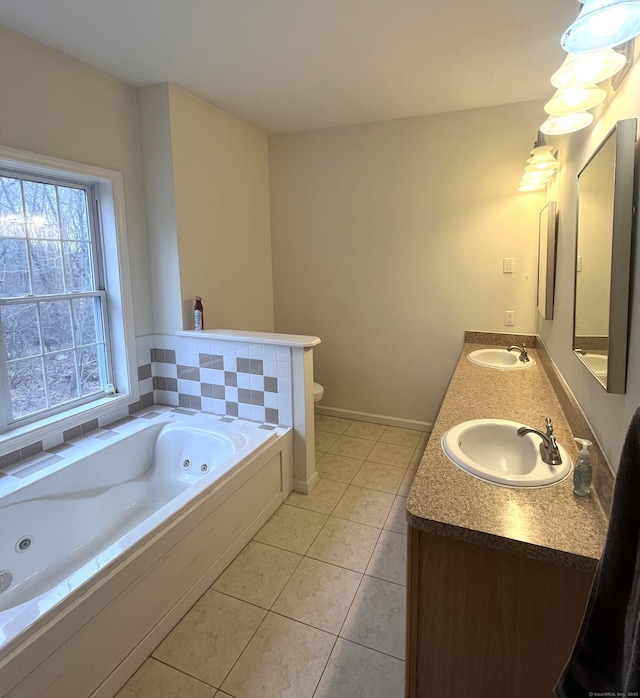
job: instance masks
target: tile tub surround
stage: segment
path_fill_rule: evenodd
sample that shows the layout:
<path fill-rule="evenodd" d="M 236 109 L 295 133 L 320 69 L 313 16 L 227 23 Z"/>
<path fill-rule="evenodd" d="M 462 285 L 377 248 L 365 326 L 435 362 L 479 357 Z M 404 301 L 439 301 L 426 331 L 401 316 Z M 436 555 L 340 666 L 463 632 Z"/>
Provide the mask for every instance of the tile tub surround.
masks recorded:
<path fill-rule="evenodd" d="M 154 335 L 150 355 L 155 403 L 177 406 L 286 426 L 292 426 L 293 416 L 291 349 L 287 345 L 261 344 L 240 341 L 212 339 L 199 334 L 187 336 Z"/>
<path fill-rule="evenodd" d="M 532 490 L 505 488 L 482 481 L 464 472 L 448 460 L 441 448 L 441 438 L 447 429 L 463 421 L 491 417 L 511 420 L 540 429 L 546 417 L 551 417 L 559 443 L 565 447 L 573 462 L 577 454 L 577 447 L 563 410 L 545 370 L 540 362 L 524 371 L 505 372 L 477 366 L 467 360 L 468 353 L 487 345 L 465 344 L 408 497 L 407 506 L 407 522 L 416 528 L 574 568 L 594 571 L 602 551 L 608 522 L 597 496 L 578 498 L 573 495 L 571 477 L 556 485 Z M 531 349 L 532 358 L 540 359 L 540 355 L 536 349 Z"/>
<path fill-rule="evenodd" d="M 294 467 L 293 487 L 296 491 L 307 493 L 318 483 L 318 476 L 315 471 L 314 446 L 313 347 L 320 343 L 319 337 L 311 336 L 221 329 L 200 331 L 186 330 L 177 332 L 175 336 L 153 335 L 151 350 L 154 402 L 270 423 L 293 428 Z"/>
<path fill-rule="evenodd" d="M 64 448 L 64 443 L 96 429 L 107 429 L 111 423 L 149 408 L 156 404 L 200 411 L 274 425 L 294 427 L 294 488 L 302 492 L 309 491 L 318 480 L 314 468 L 313 434 L 312 349 L 320 340 L 314 337 L 255 332 L 224 331 L 220 340 L 212 333 L 183 332 L 180 336 L 147 335 L 136 338 L 136 352 L 139 399 L 106 417 L 95 419 L 6 453 L 0 453 L 0 477 L 42 458 L 50 457 L 56 447 Z"/>
<path fill-rule="evenodd" d="M 136 339 L 137 372 L 138 382 L 138 400 L 128 405 L 122 406 L 108 415 L 102 416 L 98 419 L 90 419 L 72 428 L 62 429 L 49 435 L 44 439 L 38 439 L 22 448 L 0 453 L 0 478 L 11 471 L 33 464 L 35 460 L 46 458 L 60 450 L 65 449 L 65 443 L 95 430 L 107 428 L 112 423 L 150 407 L 154 404 L 154 396 L 152 372 L 152 367 L 150 358 L 151 336 L 143 336 Z"/>

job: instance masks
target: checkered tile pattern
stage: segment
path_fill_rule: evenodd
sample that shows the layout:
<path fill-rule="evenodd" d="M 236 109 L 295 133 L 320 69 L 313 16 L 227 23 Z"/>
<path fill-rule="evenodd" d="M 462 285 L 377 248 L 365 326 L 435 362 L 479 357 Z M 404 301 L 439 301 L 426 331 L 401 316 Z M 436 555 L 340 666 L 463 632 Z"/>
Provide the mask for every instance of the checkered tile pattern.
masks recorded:
<path fill-rule="evenodd" d="M 153 346 L 150 350 L 150 365 L 139 365 L 139 375 L 148 376 L 151 372 L 155 403 L 200 410 L 284 426 L 292 426 L 291 369 L 290 349 L 286 347 L 239 342 L 210 340 L 187 337 L 157 336 L 152 337 Z"/>

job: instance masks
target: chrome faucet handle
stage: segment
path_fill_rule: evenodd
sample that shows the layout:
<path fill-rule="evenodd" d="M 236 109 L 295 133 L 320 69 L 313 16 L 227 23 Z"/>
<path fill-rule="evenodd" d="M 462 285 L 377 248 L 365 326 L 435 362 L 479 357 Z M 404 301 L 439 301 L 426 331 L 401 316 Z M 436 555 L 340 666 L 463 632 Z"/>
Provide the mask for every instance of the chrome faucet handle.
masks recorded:
<path fill-rule="evenodd" d="M 520 355 L 519 360 L 522 362 L 526 362 L 530 361 L 525 343 L 523 341 L 522 347 L 516 346 L 517 345 L 512 345 L 507 348 L 507 351 L 517 350 L 520 351 Z"/>
<path fill-rule="evenodd" d="M 549 465 L 560 465 L 562 461 L 556 438 L 553 434 L 553 426 L 549 417 L 546 417 L 546 434 L 542 433 L 541 431 L 523 426 L 517 430 L 517 435 L 523 438 L 526 434 L 531 433 L 540 437 L 542 441 L 539 448 L 542 460 Z"/>

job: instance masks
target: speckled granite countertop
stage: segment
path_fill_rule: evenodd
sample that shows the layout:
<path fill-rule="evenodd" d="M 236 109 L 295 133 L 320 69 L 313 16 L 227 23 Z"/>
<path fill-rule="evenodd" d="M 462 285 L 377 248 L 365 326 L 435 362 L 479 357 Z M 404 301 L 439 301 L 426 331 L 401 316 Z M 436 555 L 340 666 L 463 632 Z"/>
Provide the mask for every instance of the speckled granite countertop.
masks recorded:
<path fill-rule="evenodd" d="M 470 362 L 466 356 L 473 350 L 487 348 L 487 344 L 466 343 L 464 347 L 412 486 L 407 502 L 407 522 L 419 529 L 579 569 L 594 570 L 603 548 L 608 521 L 596 496 L 578 498 L 573 495 L 571 476 L 560 483 L 547 487 L 527 490 L 507 488 L 484 482 L 461 470 L 448 459 L 441 450 L 441 437 L 450 427 L 467 420 L 485 418 L 509 419 L 542 430 L 546 416 L 552 417 L 556 437 L 575 461 L 577 449 L 563 411 L 535 349 L 528 351 L 538 364 L 523 370 L 505 371 L 481 367 Z"/>

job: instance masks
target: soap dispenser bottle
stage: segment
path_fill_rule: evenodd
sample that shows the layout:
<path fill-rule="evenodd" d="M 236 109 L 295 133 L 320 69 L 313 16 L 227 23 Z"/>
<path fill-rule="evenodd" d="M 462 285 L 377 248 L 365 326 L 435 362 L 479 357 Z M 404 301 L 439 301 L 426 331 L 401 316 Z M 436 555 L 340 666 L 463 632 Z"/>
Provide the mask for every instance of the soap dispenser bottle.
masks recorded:
<path fill-rule="evenodd" d="M 574 494 L 577 496 L 589 496 L 592 480 L 592 469 L 591 456 L 588 450 L 588 446 L 592 446 L 592 442 L 585 439 L 576 438 L 574 439 L 581 447 L 575 464 L 573 478 Z"/>

